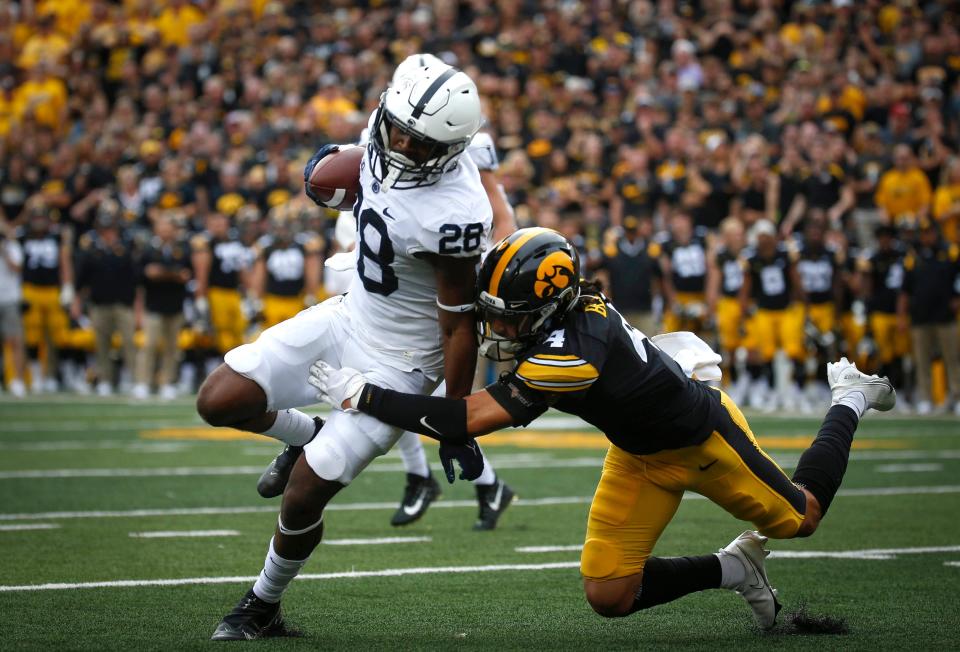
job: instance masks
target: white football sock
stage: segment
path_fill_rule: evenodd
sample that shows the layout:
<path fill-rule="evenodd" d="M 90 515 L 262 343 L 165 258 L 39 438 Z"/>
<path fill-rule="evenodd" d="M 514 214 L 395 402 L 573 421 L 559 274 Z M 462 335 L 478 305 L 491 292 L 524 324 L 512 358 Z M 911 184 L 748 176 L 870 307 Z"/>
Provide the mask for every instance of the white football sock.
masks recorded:
<path fill-rule="evenodd" d="M 272 426 L 262 433 L 290 445 L 302 446 L 309 442 L 314 436 L 315 424 L 311 417 L 296 409 L 278 410 L 276 418 Z"/>
<path fill-rule="evenodd" d="M 858 391 L 851 391 L 840 398 L 836 404 L 846 406 L 853 410 L 858 419 L 862 417 L 868 408 L 864 394 Z"/>
<path fill-rule="evenodd" d="M 430 471 L 424 449 L 422 443 L 418 434 L 411 432 L 405 432 L 398 440 L 396 446 L 400 453 L 405 469 L 408 474 L 413 474 L 424 478 L 429 477 Z"/>
<path fill-rule="evenodd" d="M 497 476 L 490 462 L 484 453 L 483 458 L 484 466 L 481 475 L 472 482 L 476 485 L 493 485 L 496 481 Z"/>
<path fill-rule="evenodd" d="M 735 589 L 746 579 L 746 570 L 742 562 L 735 556 L 731 554 L 722 552 L 720 553 L 714 553 L 719 559 L 722 571 L 720 588 L 731 589 Z"/>
<path fill-rule="evenodd" d="M 271 538 L 263 569 L 255 583 L 253 589 L 255 595 L 266 602 L 274 604 L 279 602 L 282 594 L 290 583 L 297 575 L 307 560 L 288 560 L 281 557 L 275 552 L 273 538 Z"/>

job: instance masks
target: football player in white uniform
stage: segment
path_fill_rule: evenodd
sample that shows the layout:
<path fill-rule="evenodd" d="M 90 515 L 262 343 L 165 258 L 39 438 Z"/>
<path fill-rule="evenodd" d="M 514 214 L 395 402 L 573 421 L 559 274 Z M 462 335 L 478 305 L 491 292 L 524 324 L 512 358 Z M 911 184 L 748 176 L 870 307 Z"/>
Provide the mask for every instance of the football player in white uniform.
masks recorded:
<path fill-rule="evenodd" d="M 482 246 L 491 229 L 491 209 L 472 158 L 460 156 L 482 123 L 476 84 L 465 74 L 447 65 L 424 66 L 384 93 L 370 121 L 371 138 L 361 165 L 360 192 L 353 209 L 358 221 L 355 275 L 349 292 L 308 309 L 262 333 L 258 340 L 228 352 L 222 365 L 205 382 L 197 398 L 198 413 L 210 424 L 263 433 L 304 449 L 295 462 L 283 498 L 279 519 L 258 581 L 215 629 L 213 640 L 241 640 L 284 633 L 279 598 L 322 539 L 324 506 L 376 457 L 390 450 L 403 431 L 357 412 L 334 412 L 326 423 L 315 421 L 294 408 L 315 403 L 315 391 L 307 382 L 310 364 L 319 359 L 338 366 L 362 368 L 367 376 L 399 391 L 429 395 L 444 377 L 449 397 L 462 397 L 471 391 L 477 352 L 473 313 L 476 270 Z M 447 467 L 457 458 L 467 479 L 478 476 L 483 461 L 473 443 L 440 451 Z M 338 147 L 329 144 L 318 151 L 304 171 L 307 179 L 318 161 Z"/>
<path fill-rule="evenodd" d="M 406 471 L 407 481 L 401 503 L 391 518 L 391 526 L 401 526 L 411 524 L 423 516 L 432 502 L 441 494 L 441 489 L 430 470 L 425 450 L 418 434 L 407 431 L 397 442 L 396 447 L 400 454 Z M 499 162 L 493 140 L 489 134 L 481 131 L 474 136 L 465 152 L 476 164 L 493 213 L 492 241 L 484 241 L 484 252 L 488 249 L 490 242 L 498 242 L 517 230 L 514 214 L 496 177 Z M 478 517 L 473 529 L 490 530 L 495 528 L 500 516 L 515 499 L 514 491 L 498 477 L 488 459 L 484 456 L 484 466 L 481 475 L 473 481 L 478 500 Z M 395 86 L 402 83 L 403 79 L 424 65 L 444 65 L 438 57 L 426 52 L 408 56 L 397 68 L 390 83 Z M 434 394 L 444 396 L 446 388 L 441 384 Z M 361 135 L 361 144 L 365 141 Z"/>

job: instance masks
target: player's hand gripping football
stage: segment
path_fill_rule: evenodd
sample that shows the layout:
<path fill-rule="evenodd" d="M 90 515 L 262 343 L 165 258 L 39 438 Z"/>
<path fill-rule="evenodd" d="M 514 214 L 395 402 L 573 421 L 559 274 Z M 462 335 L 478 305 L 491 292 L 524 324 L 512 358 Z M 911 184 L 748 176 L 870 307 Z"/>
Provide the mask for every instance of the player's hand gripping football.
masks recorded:
<path fill-rule="evenodd" d="M 359 402 L 362 391 L 368 380 L 358 371 L 348 367 L 337 369 L 319 359 L 311 365 L 308 382 L 318 390 L 317 399 L 327 403 L 337 409 L 348 411 L 355 411 Z"/>
<path fill-rule="evenodd" d="M 329 154 L 339 151 L 339 145 L 335 144 L 325 144 L 319 148 L 307 163 L 304 169 L 304 185 L 306 195 L 313 201 L 324 208 L 326 204 L 312 192 L 309 180 L 314 169 L 319 161 Z"/>
<path fill-rule="evenodd" d="M 439 452 L 440 458 L 448 483 L 453 484 L 455 480 L 455 469 L 452 461 L 456 460 L 461 468 L 460 479 L 470 481 L 474 480 L 480 476 L 484 468 L 483 455 L 479 446 L 475 440 L 471 438 L 461 444 L 440 442 Z"/>

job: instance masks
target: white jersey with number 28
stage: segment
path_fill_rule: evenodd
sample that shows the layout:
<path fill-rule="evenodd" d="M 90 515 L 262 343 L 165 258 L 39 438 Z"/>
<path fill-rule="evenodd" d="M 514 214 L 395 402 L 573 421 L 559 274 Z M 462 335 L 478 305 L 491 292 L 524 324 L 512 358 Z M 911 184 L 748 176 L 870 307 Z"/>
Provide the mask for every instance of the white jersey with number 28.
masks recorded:
<path fill-rule="evenodd" d="M 360 183 L 361 191 L 353 210 L 357 219 L 356 272 L 345 300 L 353 328 L 366 345 L 384 354 L 384 363 L 405 371 L 419 369 L 433 379 L 442 375 L 443 361 L 437 311 L 437 288 L 434 267 L 422 254 L 458 257 L 478 257 L 491 231 L 492 212 L 475 164 L 469 156 L 460 156 L 457 167 L 445 173 L 434 185 L 406 189 L 384 188 L 370 172 L 372 149 L 369 145 L 361 165 Z"/>

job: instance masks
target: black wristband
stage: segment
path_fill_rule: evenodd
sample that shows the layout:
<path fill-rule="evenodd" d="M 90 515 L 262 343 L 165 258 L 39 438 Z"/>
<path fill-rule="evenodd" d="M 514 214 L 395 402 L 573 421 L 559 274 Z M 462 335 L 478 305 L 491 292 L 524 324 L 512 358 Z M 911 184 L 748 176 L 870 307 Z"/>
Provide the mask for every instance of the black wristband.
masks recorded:
<path fill-rule="evenodd" d="M 442 442 L 463 443 L 468 439 L 466 401 L 462 399 L 452 399 L 403 393 L 367 383 L 362 390 L 357 409 L 390 425 L 426 435 Z"/>

